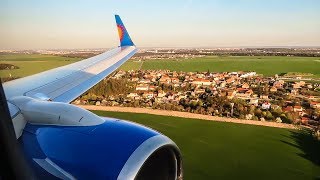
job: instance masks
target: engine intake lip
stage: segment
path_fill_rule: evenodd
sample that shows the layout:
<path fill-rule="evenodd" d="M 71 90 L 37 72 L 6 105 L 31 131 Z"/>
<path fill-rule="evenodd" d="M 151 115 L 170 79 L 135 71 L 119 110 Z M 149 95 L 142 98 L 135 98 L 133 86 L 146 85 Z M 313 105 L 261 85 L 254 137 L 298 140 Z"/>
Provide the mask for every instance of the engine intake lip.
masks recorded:
<path fill-rule="evenodd" d="M 145 141 L 134 151 L 126 162 L 118 176 L 117 180 L 134 180 L 137 176 L 140 170 L 148 159 L 150 157 L 158 150 L 162 148 L 167 147 L 171 148 L 174 152 L 174 153 L 176 160 L 176 175 L 175 179 L 182 179 L 182 163 L 181 158 L 180 151 L 178 147 L 172 140 L 167 137 L 163 135 L 157 135 L 150 138 Z"/>

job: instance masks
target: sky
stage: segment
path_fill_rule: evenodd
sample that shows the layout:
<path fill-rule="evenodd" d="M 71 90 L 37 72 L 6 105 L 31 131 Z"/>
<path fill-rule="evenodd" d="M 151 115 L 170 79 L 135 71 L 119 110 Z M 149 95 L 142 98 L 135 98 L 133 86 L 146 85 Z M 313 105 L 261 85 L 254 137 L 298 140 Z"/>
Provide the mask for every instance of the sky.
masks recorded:
<path fill-rule="evenodd" d="M 39 0 L 0 0 L 0 49 L 44 49 L 107 48 L 115 47 L 119 45 L 118 35 L 114 20 L 114 14 L 120 15 L 135 44 L 139 47 L 233 47 L 276 46 L 320 46 L 320 0 L 314 0 L 157 0 Z"/>

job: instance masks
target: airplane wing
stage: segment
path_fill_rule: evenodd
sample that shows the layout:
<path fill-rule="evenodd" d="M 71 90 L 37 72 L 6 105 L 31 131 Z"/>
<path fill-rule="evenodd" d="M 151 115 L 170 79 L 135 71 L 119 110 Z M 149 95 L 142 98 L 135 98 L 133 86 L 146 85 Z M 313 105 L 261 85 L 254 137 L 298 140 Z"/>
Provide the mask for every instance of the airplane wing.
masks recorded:
<path fill-rule="evenodd" d="M 37 74 L 23 78 L 4 83 L 3 85 L 8 101 L 13 97 L 22 96 L 26 96 L 37 99 L 68 103 L 75 99 L 82 94 L 109 75 L 113 72 L 137 52 L 137 50 L 119 16 L 117 14 L 115 17 L 120 40 L 120 46 L 101 54 L 75 63 L 57 68 Z"/>
<path fill-rule="evenodd" d="M 167 137 L 160 133 L 137 124 L 111 118 L 100 117 L 93 113 L 68 103 L 86 91 L 119 67 L 134 54 L 137 50 L 132 41 L 120 18 L 116 14 L 116 19 L 120 40 L 120 47 L 91 58 L 69 65 L 61 67 L 31 76 L 8 82 L 3 85 L 6 96 L 8 108 L 12 121 L 13 129 L 26 161 L 38 179 L 116 179 L 120 180 L 147 179 L 182 179 L 183 172 L 181 154 L 179 149 L 175 143 Z M 3 100 L 3 92 L 0 85 L 0 105 Z"/>

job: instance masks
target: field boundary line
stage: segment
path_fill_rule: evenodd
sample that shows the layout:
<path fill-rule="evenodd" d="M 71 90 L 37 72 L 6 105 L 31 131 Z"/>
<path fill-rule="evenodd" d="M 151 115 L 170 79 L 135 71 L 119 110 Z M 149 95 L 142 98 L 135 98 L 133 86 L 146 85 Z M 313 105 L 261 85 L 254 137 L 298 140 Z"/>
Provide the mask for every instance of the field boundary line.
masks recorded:
<path fill-rule="evenodd" d="M 143 65 L 144 61 L 143 60 L 141 64 L 140 65 L 140 66 L 138 70 L 142 70 L 141 69 Z"/>
<path fill-rule="evenodd" d="M 206 115 L 192 113 L 186 112 L 172 111 L 166 110 L 162 110 L 146 108 L 123 107 L 111 106 L 106 106 L 84 105 L 77 105 L 78 107 L 83 108 L 89 110 L 98 110 L 102 111 L 121 112 L 135 113 L 146 114 L 159 115 L 166 116 L 179 117 L 183 118 L 196 119 L 213 121 L 224 122 L 243 124 L 272 127 L 278 128 L 293 129 L 298 129 L 298 126 L 292 125 L 293 124 L 288 124 L 272 122 L 261 121 L 249 120 L 245 120 L 233 118 L 222 117 Z"/>

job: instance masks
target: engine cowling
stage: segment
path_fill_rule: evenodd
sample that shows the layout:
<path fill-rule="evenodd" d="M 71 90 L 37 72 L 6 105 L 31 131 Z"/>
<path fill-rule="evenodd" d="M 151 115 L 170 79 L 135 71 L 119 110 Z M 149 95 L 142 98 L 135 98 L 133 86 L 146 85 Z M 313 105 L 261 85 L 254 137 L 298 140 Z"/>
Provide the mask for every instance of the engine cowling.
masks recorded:
<path fill-rule="evenodd" d="M 132 122 L 111 118 L 101 118 L 88 111 L 69 104 L 57 103 L 37 100 L 24 97 L 10 101 L 20 108 L 20 113 L 27 121 L 26 125 L 20 138 L 18 139 L 28 161 L 33 168 L 38 178 L 42 179 L 50 177 L 56 177 L 62 179 L 166 179 L 182 179 L 182 162 L 180 150 L 174 142 L 162 134 L 158 132 Z M 79 123 L 79 116 L 85 116 L 87 124 Z M 61 112 L 69 114 L 63 118 Z M 90 117 L 94 118 L 94 123 L 90 122 Z M 72 118 L 73 112 L 78 112 L 73 116 L 76 118 Z M 67 110 L 70 106 L 72 110 Z M 60 120 L 66 120 L 66 123 Z"/>

